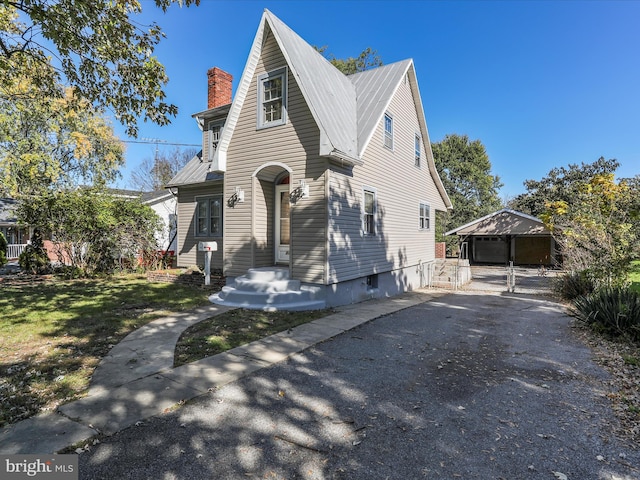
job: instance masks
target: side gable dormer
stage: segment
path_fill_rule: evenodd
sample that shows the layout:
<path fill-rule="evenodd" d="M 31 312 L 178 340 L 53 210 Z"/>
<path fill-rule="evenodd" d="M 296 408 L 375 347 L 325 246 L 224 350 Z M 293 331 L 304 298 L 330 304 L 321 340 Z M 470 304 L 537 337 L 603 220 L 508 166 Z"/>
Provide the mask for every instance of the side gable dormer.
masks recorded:
<path fill-rule="evenodd" d="M 422 102 L 412 58 L 402 61 L 357 73 L 349 77 L 356 88 L 358 101 L 358 154 L 361 159 L 370 144 L 378 126 L 385 121 L 385 115 L 393 98 L 402 82 L 409 81 L 420 129 L 420 134 L 424 147 L 426 160 L 430 173 L 447 209 L 452 209 L 452 204 L 445 190 L 436 168 L 434 160 Z"/>

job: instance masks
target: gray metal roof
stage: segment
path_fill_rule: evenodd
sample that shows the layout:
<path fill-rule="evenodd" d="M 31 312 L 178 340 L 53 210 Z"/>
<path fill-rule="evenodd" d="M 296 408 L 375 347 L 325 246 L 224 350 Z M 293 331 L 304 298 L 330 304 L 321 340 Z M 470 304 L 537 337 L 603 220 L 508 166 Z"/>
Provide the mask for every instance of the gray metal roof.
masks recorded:
<path fill-rule="evenodd" d="M 17 219 L 15 213 L 15 209 L 17 205 L 17 201 L 12 199 L 6 198 L 0 198 L 0 224 L 7 225 L 13 225 L 17 223 Z"/>
<path fill-rule="evenodd" d="M 351 81 L 325 58 L 272 13 L 266 10 L 265 19 L 281 49 L 316 121 L 324 137 L 321 141 L 321 153 L 326 155 L 336 150 L 354 159 L 358 158 L 357 139 L 357 119 L 356 90 Z"/>
<path fill-rule="evenodd" d="M 210 163 L 202 160 L 202 150 L 197 155 L 186 164 L 166 186 L 168 188 L 201 183 L 223 179 L 223 175 L 209 171 Z"/>

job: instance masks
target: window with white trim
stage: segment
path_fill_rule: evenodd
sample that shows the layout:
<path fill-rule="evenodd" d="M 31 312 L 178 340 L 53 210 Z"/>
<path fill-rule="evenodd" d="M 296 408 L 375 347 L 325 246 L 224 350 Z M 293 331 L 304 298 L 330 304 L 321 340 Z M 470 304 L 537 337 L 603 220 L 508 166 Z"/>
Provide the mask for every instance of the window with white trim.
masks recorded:
<path fill-rule="evenodd" d="M 285 67 L 278 70 L 260 75 L 258 78 L 258 128 L 263 128 L 285 124 L 287 115 L 286 111 L 287 107 L 287 69 Z"/>
<path fill-rule="evenodd" d="M 390 149 L 393 149 L 393 119 L 391 115 L 385 112 L 384 119 L 384 146 Z"/>
<path fill-rule="evenodd" d="M 425 202 L 420 202 L 419 207 L 419 230 L 430 230 L 430 205 Z"/>
<path fill-rule="evenodd" d="M 363 190 L 363 217 L 362 226 L 364 235 L 375 235 L 376 233 L 375 225 L 377 204 L 375 189 L 365 188 Z"/>
<path fill-rule="evenodd" d="M 196 199 L 195 226 L 195 237 L 216 237 L 222 235 L 222 195 L 207 197 L 203 197 Z"/>
<path fill-rule="evenodd" d="M 415 166 L 420 168 L 421 164 L 421 137 L 417 134 L 415 134 L 414 146 L 415 154 Z"/>
<path fill-rule="evenodd" d="M 222 134 L 224 122 L 222 121 L 212 121 L 208 123 L 208 156 L 209 160 L 212 160 L 217 149 L 221 134 Z"/>

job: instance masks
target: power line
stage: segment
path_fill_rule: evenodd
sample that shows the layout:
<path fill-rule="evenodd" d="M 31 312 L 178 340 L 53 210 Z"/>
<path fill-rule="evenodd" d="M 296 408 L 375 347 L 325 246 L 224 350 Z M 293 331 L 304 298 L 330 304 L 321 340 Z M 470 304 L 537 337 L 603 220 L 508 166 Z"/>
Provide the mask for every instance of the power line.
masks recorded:
<path fill-rule="evenodd" d="M 157 144 L 161 143 L 165 145 L 178 146 L 201 146 L 201 144 L 193 144 L 177 143 L 169 142 L 164 140 L 147 138 L 144 138 L 140 140 L 122 140 L 122 142 L 126 143 L 149 144 Z"/>

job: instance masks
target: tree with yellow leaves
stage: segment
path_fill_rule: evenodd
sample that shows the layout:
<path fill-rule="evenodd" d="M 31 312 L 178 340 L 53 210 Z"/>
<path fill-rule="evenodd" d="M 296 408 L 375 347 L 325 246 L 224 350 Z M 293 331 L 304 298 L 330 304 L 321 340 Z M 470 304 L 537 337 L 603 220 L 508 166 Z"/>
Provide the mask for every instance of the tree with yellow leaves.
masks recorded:
<path fill-rule="evenodd" d="M 31 62 L 25 57 L 22 67 L 25 75 L 18 77 L 13 75 L 13 82 L 0 82 L 0 195 L 20 199 L 36 196 L 45 191 L 58 191 L 80 185 L 103 185 L 117 178 L 119 169 L 124 161 L 124 146 L 115 136 L 112 128 L 101 111 L 79 95 L 74 88 L 57 85 L 55 89 L 43 93 L 36 78 L 47 76 L 46 68 L 40 64 Z"/>
<path fill-rule="evenodd" d="M 570 200 L 548 200 L 545 204 L 546 211 L 540 217 L 551 230 L 563 253 L 565 268 L 570 271 L 586 272 L 598 283 L 608 285 L 618 285 L 626 281 L 632 262 L 640 253 L 640 233 L 638 229 L 638 213 L 637 193 L 627 180 L 616 181 L 613 173 L 601 173 L 593 176 L 589 179 L 574 185 L 574 197 Z"/>

